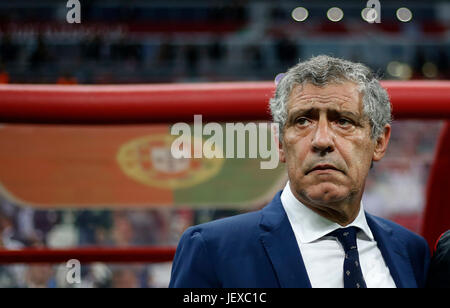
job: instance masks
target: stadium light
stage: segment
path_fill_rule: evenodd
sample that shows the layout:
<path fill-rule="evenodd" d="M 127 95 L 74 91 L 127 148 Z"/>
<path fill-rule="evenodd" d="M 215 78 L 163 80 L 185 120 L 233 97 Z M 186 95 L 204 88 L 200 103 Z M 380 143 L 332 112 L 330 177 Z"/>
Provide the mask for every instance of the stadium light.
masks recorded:
<path fill-rule="evenodd" d="M 343 9 L 341 9 L 337 7 L 331 7 L 327 12 L 327 16 L 329 20 L 334 22 L 338 22 L 343 19 L 344 14 L 342 10 Z"/>
<path fill-rule="evenodd" d="M 297 7 L 293 9 L 291 15 L 294 20 L 297 21 L 301 22 L 306 20 L 308 18 L 309 14 L 308 10 L 306 8 L 302 7 Z"/>
<path fill-rule="evenodd" d="M 396 14 L 397 18 L 401 21 L 403 22 L 407 22 L 411 21 L 412 18 L 412 14 L 411 10 L 405 7 L 404 7 L 397 9 Z"/>

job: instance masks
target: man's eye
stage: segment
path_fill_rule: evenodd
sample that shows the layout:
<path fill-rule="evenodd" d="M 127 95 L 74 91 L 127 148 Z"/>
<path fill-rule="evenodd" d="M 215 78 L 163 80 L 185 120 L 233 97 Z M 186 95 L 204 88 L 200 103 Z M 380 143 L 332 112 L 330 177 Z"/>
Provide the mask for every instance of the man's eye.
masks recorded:
<path fill-rule="evenodd" d="M 296 119 L 296 124 L 298 124 L 302 126 L 307 125 L 310 121 L 306 118 L 301 117 L 301 118 Z"/>
<path fill-rule="evenodd" d="M 340 126 L 344 126 L 344 127 L 348 126 L 353 125 L 352 121 L 349 120 L 344 118 L 339 118 L 341 119 L 337 120 L 337 122 Z"/>

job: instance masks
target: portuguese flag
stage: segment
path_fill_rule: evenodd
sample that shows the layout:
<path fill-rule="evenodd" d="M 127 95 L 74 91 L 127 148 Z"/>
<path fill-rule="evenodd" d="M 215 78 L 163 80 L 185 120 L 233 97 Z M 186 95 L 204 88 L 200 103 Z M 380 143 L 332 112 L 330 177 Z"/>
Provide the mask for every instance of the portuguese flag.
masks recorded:
<path fill-rule="evenodd" d="M 261 158 L 187 158 L 175 159 L 171 154 L 171 145 L 176 137 L 170 134 L 170 125 L 119 125 L 115 126 L 99 125 L 0 125 L 0 195 L 18 204 L 46 209 L 69 208 L 134 208 L 157 207 L 200 207 L 245 208 L 262 205 L 270 200 L 276 191 L 282 188 L 286 180 L 285 166 L 280 163 L 276 169 L 260 169 Z"/>

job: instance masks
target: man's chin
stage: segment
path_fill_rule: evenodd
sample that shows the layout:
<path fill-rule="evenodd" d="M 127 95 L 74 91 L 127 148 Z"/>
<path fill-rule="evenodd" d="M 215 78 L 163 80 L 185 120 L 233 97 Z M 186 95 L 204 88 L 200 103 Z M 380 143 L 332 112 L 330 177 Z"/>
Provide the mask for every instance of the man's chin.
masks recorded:
<path fill-rule="evenodd" d="M 350 192 L 347 188 L 339 187 L 338 185 L 331 183 L 323 183 L 303 190 L 305 196 L 312 202 L 320 204 L 324 204 L 337 203 L 343 201 L 349 197 Z"/>

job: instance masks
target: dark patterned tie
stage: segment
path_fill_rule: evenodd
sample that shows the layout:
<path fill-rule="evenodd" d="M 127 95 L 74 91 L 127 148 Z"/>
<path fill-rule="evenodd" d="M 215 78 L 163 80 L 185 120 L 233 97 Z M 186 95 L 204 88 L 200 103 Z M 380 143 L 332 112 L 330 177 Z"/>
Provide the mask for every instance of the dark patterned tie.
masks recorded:
<path fill-rule="evenodd" d="M 344 288 L 366 288 L 366 284 L 363 277 L 360 265 L 358 251 L 356 241 L 356 235 L 359 230 L 357 227 L 349 227 L 345 228 L 338 229 L 330 233 L 331 236 L 335 236 L 343 246 L 345 252 L 345 256 L 343 268 L 344 272 Z"/>

